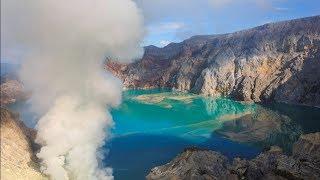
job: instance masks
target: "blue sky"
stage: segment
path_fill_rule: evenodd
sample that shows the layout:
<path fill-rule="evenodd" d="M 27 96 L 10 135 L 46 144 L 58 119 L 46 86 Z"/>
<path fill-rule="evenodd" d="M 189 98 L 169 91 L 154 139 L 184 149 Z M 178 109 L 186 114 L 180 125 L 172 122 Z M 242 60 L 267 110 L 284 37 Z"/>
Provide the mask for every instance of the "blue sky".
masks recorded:
<path fill-rule="evenodd" d="M 261 25 L 266 23 L 317 15 L 320 15 L 320 0 L 135 0 L 141 9 L 144 16 L 147 33 L 143 43 L 143 45 L 150 45 L 163 46 L 171 42 L 179 42 L 193 35 L 206 34 L 216 34 L 227 33 Z"/>
<path fill-rule="evenodd" d="M 261 25 L 266 23 L 311 16 L 320 15 L 320 0 L 132 0 L 135 1 L 143 14 L 146 31 L 145 37 L 141 46 L 154 45 L 162 47 L 172 42 L 180 42 L 194 35 L 215 34 L 219 34 L 228 33 Z M 1 61 L 4 62 L 18 63 L 21 58 L 22 50 L 17 47 L 7 52 L 7 55 L 12 58 L 9 60 L 1 56 Z"/>

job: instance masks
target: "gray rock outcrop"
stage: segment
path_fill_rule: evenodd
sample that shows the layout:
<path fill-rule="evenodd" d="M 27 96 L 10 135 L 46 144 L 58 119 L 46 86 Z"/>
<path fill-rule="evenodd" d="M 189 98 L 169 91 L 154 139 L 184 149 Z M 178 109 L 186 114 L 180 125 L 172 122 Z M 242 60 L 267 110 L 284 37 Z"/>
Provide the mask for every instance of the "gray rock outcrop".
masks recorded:
<path fill-rule="evenodd" d="M 221 154 L 217 152 L 190 148 L 185 150 L 182 154 L 178 156 L 172 161 L 166 165 L 153 168 L 147 178 L 148 179 L 185 179 L 196 180 L 215 179 L 219 178 L 223 176 L 227 173 L 227 158 Z"/>
<path fill-rule="evenodd" d="M 187 149 L 170 162 L 164 165 L 152 169 L 146 178 L 149 180 L 171 180 L 200 179 L 213 180 L 217 179 L 232 180 L 246 179 L 251 180 L 261 179 L 270 180 L 304 179 L 309 180 L 315 180 L 320 179 L 320 166 L 319 162 L 320 152 L 320 132 L 311 134 L 302 135 L 293 147 L 293 152 L 292 156 L 285 155 L 280 147 L 273 146 L 267 151 L 260 154 L 255 158 L 251 160 L 236 158 L 229 162 L 226 157 L 217 152 L 206 150 L 200 150 L 195 148 Z"/>

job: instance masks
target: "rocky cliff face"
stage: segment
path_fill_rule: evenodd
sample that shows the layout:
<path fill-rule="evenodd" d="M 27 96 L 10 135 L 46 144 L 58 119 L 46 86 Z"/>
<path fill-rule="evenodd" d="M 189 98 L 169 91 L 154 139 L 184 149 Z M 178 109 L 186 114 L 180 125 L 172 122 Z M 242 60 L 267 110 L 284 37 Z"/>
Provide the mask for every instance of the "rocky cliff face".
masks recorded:
<path fill-rule="evenodd" d="M 167 87 L 183 91 L 190 91 L 212 96 L 231 96 L 237 100 L 258 102 L 263 101 L 274 101 L 315 106 L 320 106 L 320 16 L 315 16 L 306 18 L 294 20 L 268 24 L 254 28 L 229 34 L 201 36 L 195 36 L 180 43 L 172 43 L 163 48 L 158 48 L 154 46 L 149 46 L 145 48 L 145 53 L 142 59 L 131 64 L 119 64 L 109 61 L 105 67 L 125 82 L 124 85 L 129 88 L 148 88 Z"/>
<path fill-rule="evenodd" d="M 300 138 L 293 146 L 293 156 L 288 156 L 282 153 L 282 150 L 278 147 L 273 146 L 267 151 L 262 153 L 255 158 L 251 160 L 236 158 L 231 161 L 221 154 L 213 151 L 194 149 L 195 148 L 187 149 L 170 162 L 161 166 L 153 168 L 146 178 L 149 180 L 155 180 L 174 179 L 178 180 L 182 179 L 199 180 L 213 180 L 217 179 L 232 180 L 244 179 L 253 180 L 259 179 L 272 180 L 301 179 L 313 179 L 315 180 L 320 178 L 320 166 L 319 162 L 320 148 L 320 133 L 312 133 L 314 134 L 302 135 Z"/>
<path fill-rule="evenodd" d="M 34 153 L 36 146 L 33 142 L 36 132 L 28 128 L 20 121 L 18 119 L 17 115 L 11 112 L 6 109 L 1 107 L 1 180 L 42 180 L 47 178 L 42 175 L 39 171 L 39 166 L 35 158 Z"/>
<path fill-rule="evenodd" d="M 22 83 L 19 79 L 18 74 L 18 67 L 15 65 L 3 63 L 0 64 L 1 68 L 1 74 L 0 79 L 1 77 L 0 88 L 0 98 L 1 106 L 5 106 L 20 100 L 26 100 L 30 94 L 30 93 L 27 92 Z"/>
<path fill-rule="evenodd" d="M 22 83 L 17 80 L 13 80 L 11 79 L 9 80 L 5 80 L 1 83 L 0 87 L 1 91 L 0 94 L 0 98 L 1 106 L 4 106 L 13 103 L 17 101 L 26 99 L 28 96 L 23 87 Z"/>

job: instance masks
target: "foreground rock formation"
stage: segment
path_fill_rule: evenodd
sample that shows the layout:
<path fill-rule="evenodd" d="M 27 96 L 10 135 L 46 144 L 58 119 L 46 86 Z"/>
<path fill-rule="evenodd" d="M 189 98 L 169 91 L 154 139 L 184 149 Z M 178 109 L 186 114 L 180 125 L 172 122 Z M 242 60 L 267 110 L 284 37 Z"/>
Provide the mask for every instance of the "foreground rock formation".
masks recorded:
<path fill-rule="evenodd" d="M 36 132 L 28 128 L 20 121 L 18 119 L 17 115 L 4 108 L 1 108 L 1 180 L 39 180 L 46 179 L 39 171 L 39 166 L 34 155 L 34 152 L 37 147 L 33 142 Z"/>
<path fill-rule="evenodd" d="M 316 106 L 320 106 L 320 16 L 316 16 L 307 18 L 268 24 L 254 28 L 229 34 L 201 36 L 195 36 L 180 43 L 172 43 L 162 49 L 154 46 L 149 46 L 145 48 L 145 53 L 142 59 L 131 64 L 119 64 L 109 61 L 106 68 L 123 80 L 126 87 L 133 88 L 148 88 L 167 87 L 183 91 L 190 91 L 212 96 L 230 96 L 237 100 L 261 102 L 262 101 L 273 101 Z"/>
<path fill-rule="evenodd" d="M 153 168 L 146 178 L 150 180 L 170 180 L 168 179 L 182 180 L 186 179 L 193 180 L 211 180 L 218 179 L 231 180 L 246 179 L 250 180 L 263 179 L 275 180 L 298 179 L 315 180 L 320 178 L 320 133 L 316 133 L 312 134 L 302 135 L 298 141 L 294 144 L 292 156 L 285 155 L 279 147 L 272 146 L 269 151 L 262 153 L 252 160 L 248 160 L 236 158 L 230 163 L 227 158 L 221 154 L 213 151 L 196 149 L 195 148 L 187 149 L 173 160 L 165 165 Z"/>

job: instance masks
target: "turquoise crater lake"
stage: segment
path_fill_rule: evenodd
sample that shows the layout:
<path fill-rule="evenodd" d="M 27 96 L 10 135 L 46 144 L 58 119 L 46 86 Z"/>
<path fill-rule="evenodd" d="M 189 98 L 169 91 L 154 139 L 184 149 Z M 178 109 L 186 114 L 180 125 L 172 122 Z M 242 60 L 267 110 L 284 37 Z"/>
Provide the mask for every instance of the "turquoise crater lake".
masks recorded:
<path fill-rule="evenodd" d="M 218 151 L 230 158 L 237 157 L 252 158 L 261 152 L 265 148 L 272 145 L 276 145 L 280 146 L 286 150 L 290 149 L 292 144 L 301 134 L 320 130 L 320 112 L 318 108 L 296 106 L 292 106 L 281 104 L 272 104 L 264 106 L 252 103 L 245 103 L 239 102 L 226 98 L 210 98 L 188 93 L 182 93 L 166 90 L 129 90 L 124 92 L 124 97 L 123 102 L 120 107 L 112 110 L 112 115 L 116 124 L 112 131 L 113 137 L 105 146 L 106 154 L 104 161 L 104 166 L 110 166 L 113 168 L 115 179 L 125 180 L 130 179 L 134 180 L 144 179 L 151 168 L 168 162 L 185 148 L 194 146 Z"/>
<path fill-rule="evenodd" d="M 105 154 L 102 164 L 113 168 L 113 174 L 116 180 L 143 180 L 151 168 L 167 163 L 186 148 L 195 146 L 220 152 L 230 158 L 236 157 L 253 158 L 264 149 L 272 145 L 280 146 L 289 154 L 292 145 L 298 138 L 302 134 L 320 131 L 320 108 L 275 103 L 262 105 L 258 104 L 237 102 L 227 98 L 213 98 L 187 93 L 182 93 L 166 90 L 129 90 L 124 92 L 122 104 L 111 111 L 115 124 L 112 130 L 112 138 L 107 140 L 102 150 Z M 9 108 L 20 113 L 21 117 L 29 127 L 34 127 L 38 118 L 28 110 L 30 106 L 27 102 L 18 102 L 9 106 Z"/>

